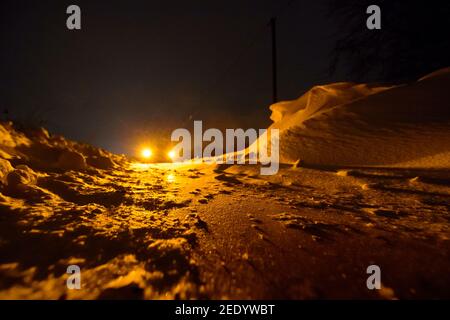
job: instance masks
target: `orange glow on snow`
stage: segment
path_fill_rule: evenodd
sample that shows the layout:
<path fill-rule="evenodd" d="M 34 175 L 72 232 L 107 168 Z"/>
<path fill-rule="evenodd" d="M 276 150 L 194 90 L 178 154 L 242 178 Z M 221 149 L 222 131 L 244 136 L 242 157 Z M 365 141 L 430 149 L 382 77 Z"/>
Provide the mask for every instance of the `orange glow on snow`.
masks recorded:
<path fill-rule="evenodd" d="M 171 173 L 172 174 L 168 174 L 166 179 L 168 179 L 166 180 L 170 183 L 173 183 L 175 180 L 175 175 Z"/>

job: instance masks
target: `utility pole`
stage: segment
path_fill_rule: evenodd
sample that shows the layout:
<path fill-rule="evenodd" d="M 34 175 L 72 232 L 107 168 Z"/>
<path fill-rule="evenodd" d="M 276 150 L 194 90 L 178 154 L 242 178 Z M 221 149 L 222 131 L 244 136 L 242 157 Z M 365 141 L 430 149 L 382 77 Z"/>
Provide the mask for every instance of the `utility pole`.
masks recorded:
<path fill-rule="evenodd" d="M 276 19 L 274 16 L 270 21 L 271 30 L 272 36 L 272 77 L 273 99 L 273 103 L 274 103 L 278 102 L 278 98 L 277 77 L 277 54 L 276 33 Z"/>

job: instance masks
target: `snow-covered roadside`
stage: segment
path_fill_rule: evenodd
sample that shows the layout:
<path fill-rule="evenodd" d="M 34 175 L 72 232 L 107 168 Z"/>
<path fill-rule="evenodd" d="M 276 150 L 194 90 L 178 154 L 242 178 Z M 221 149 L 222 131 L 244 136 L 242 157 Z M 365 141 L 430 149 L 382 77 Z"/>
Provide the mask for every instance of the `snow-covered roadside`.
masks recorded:
<path fill-rule="evenodd" d="M 450 168 L 450 67 L 433 73 L 414 83 L 391 87 L 349 83 L 338 83 L 314 87 L 297 100 L 277 103 L 271 106 L 273 123 L 269 129 L 280 129 L 280 162 L 291 163 L 300 160 L 307 164 L 320 165 L 373 166 L 429 168 Z"/>
<path fill-rule="evenodd" d="M 308 168 L 283 164 L 275 176 L 261 176 L 257 165 L 157 164 L 131 163 L 124 158 L 93 147 L 48 134 L 44 129 L 20 131 L 10 123 L 0 123 L 0 299 L 87 299 L 118 298 L 147 299 L 204 298 L 260 299 L 363 298 L 449 298 L 449 174 L 446 151 L 448 139 L 448 72 L 444 70 L 415 84 L 390 88 L 375 88 L 364 85 L 338 84 L 316 88 L 296 102 L 278 104 L 272 107 L 274 124 L 281 132 L 282 162 L 293 162 L 300 158 L 307 164 L 371 166 L 384 164 L 388 165 L 430 168 L 425 170 L 376 168 L 357 168 L 341 170 Z M 383 292 L 368 291 L 365 285 L 367 265 L 374 263 L 383 267 Z M 66 287 L 67 265 L 80 265 L 82 273 L 82 290 L 70 290 Z"/>

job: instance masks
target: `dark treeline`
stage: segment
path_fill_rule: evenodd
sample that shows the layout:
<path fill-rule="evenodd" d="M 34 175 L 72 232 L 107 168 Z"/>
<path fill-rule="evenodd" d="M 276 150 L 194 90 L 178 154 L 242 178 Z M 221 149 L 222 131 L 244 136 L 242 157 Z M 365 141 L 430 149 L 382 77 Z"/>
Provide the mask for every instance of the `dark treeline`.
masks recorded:
<path fill-rule="evenodd" d="M 353 80 L 399 82 L 412 81 L 427 73 L 431 72 L 439 68 L 450 66 L 450 1 L 382 0 L 326 0 L 329 17 L 336 22 L 337 41 L 332 56 L 329 72 L 333 73 L 339 68 L 345 69 Z M 369 16 L 366 12 L 367 7 L 374 4 L 381 8 L 381 16 L 382 26 L 381 30 L 367 30 L 366 21 Z"/>

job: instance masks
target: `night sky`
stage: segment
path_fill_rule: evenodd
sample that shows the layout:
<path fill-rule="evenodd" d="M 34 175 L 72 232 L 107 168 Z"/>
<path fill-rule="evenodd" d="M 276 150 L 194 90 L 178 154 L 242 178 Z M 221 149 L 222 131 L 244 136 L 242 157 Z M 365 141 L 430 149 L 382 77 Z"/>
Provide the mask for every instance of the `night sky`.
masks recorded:
<path fill-rule="evenodd" d="M 137 145 L 146 141 L 167 141 L 172 130 L 179 127 L 189 127 L 193 120 L 204 120 L 204 127 L 233 128 L 263 128 L 270 124 L 271 84 L 271 54 L 270 29 L 267 24 L 272 16 L 278 16 L 279 98 L 283 100 L 296 98 L 313 85 L 344 79 L 336 75 L 332 78 L 327 73 L 335 28 L 327 19 L 322 1 L 256 0 L 213 1 L 209 0 L 137 1 L 41 1 L 1 0 L 1 45 L 0 106 L 2 114 L 8 109 L 8 117 L 32 123 L 42 123 L 52 132 L 121 153 L 132 153 Z M 82 12 L 82 31 L 71 31 L 66 28 L 66 7 L 71 4 L 80 5 Z"/>

